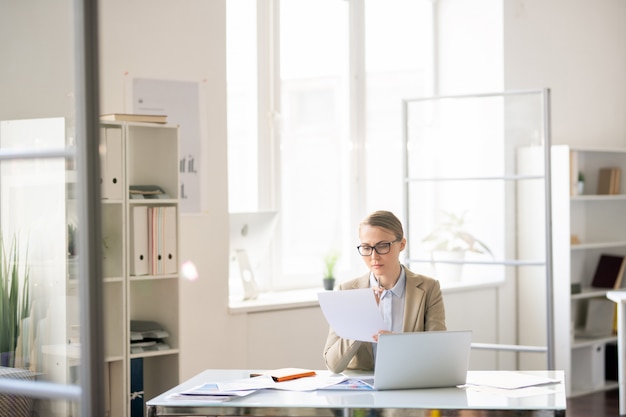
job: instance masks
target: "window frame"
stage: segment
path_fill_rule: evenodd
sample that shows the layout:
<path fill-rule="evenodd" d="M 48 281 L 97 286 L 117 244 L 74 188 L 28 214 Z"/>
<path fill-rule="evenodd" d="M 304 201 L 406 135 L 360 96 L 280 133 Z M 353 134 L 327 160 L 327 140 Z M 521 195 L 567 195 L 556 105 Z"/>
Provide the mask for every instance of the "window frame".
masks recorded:
<path fill-rule="evenodd" d="M 261 0 L 256 2 L 257 14 L 257 136 L 258 153 L 257 158 L 258 211 L 275 211 L 280 209 L 283 196 L 281 188 L 281 119 L 282 113 L 280 59 L 280 0 Z M 349 89 L 349 130 L 348 137 L 350 149 L 349 166 L 348 170 L 351 183 L 348 199 L 351 203 L 345 211 L 349 213 L 346 222 L 356 225 L 368 213 L 366 183 L 367 110 L 366 91 L 367 86 L 366 51 L 366 0 L 348 0 L 348 32 L 350 49 L 348 67 Z M 262 292 L 267 291 L 308 288 L 312 287 L 311 280 L 300 280 L 293 277 L 285 276 L 280 266 L 282 257 L 280 242 L 275 239 L 276 244 L 272 245 L 269 257 L 271 265 L 269 269 L 271 278 L 268 282 L 259 283 Z M 344 266 L 351 275 L 361 273 L 362 265 L 358 259 L 347 252 Z M 431 83 L 437 81 L 434 77 L 437 65 L 435 52 L 430 58 L 431 66 L 427 71 Z M 432 31 L 437 32 L 436 20 L 437 8 L 436 1 L 432 6 Z M 276 227 L 276 236 L 282 236 L 283 224 L 279 221 Z M 432 33 L 433 51 L 437 37 Z M 403 216 L 403 212 L 398 212 L 399 217 Z"/>

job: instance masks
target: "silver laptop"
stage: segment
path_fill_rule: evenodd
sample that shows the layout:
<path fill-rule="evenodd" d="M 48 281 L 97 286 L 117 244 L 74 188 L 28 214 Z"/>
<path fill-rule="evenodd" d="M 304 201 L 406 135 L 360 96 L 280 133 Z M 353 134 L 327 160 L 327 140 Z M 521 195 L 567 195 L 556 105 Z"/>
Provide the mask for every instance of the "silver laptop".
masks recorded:
<path fill-rule="evenodd" d="M 373 387 L 377 390 L 449 387 L 465 384 L 468 370 L 471 345 L 472 331 L 434 331 L 426 332 L 385 334 L 380 335 L 377 348 Z"/>

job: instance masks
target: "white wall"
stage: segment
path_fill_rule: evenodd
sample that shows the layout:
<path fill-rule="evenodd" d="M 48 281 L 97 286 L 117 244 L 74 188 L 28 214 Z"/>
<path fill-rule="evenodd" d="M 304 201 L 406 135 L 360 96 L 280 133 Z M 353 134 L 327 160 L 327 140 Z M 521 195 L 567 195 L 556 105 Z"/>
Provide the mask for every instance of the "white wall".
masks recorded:
<path fill-rule="evenodd" d="M 438 95 L 449 95 L 485 93 L 501 92 L 503 88 L 502 16 L 503 0 L 444 0 L 435 3 L 438 10 L 438 39 L 439 45 L 438 58 L 439 64 Z"/>
<path fill-rule="evenodd" d="M 512 0 L 504 2 L 504 29 L 505 85 L 506 90 L 550 88 L 552 95 L 552 143 L 580 146 L 593 146 L 622 147 L 626 145 L 626 2 L 622 0 Z"/>
<path fill-rule="evenodd" d="M 2 61 L 0 68 L 0 120 L 6 120 L 57 117 L 73 117 L 74 61 L 72 47 L 72 35 L 73 27 L 71 1 L 65 7 L 62 2 L 52 2 L 45 0 L 35 0 L 31 2 L 3 2 L 0 6 L 0 54 Z"/>
<path fill-rule="evenodd" d="M 198 81 L 205 85 L 207 108 L 201 119 L 206 133 L 203 144 L 205 175 L 203 189 L 205 211 L 196 215 L 183 215 L 181 221 L 182 259 L 192 259 L 200 271 L 200 280 L 182 283 L 182 342 L 181 377 L 186 378 L 206 368 L 302 366 L 321 367 L 321 350 L 325 335 L 325 326 L 316 308 L 230 315 L 227 306 L 227 255 L 225 243 L 227 236 L 227 214 L 225 84 L 225 1 L 190 0 L 185 2 L 108 0 L 101 3 L 102 57 L 102 112 L 124 111 L 128 82 L 133 77 Z M 624 146 L 626 137 L 626 2 L 622 0 L 518 0 L 502 2 L 504 17 L 504 89 L 531 89 L 550 87 L 553 95 L 552 116 L 553 143 Z M 459 89 L 458 78 L 473 87 L 460 92 L 495 89 L 502 79 L 472 84 L 472 79 L 445 74 L 446 89 Z M 454 327 L 462 326 L 462 310 L 450 307 L 449 323 Z M 490 48 L 499 48 L 498 42 L 489 42 Z M 446 13 L 454 12 L 448 6 Z"/>

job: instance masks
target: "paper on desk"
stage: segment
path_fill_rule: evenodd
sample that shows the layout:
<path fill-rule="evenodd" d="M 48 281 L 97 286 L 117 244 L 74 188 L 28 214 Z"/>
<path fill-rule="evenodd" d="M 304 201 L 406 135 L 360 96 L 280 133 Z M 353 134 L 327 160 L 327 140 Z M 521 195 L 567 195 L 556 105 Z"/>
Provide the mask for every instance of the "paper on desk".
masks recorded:
<path fill-rule="evenodd" d="M 253 392 L 257 388 L 243 388 L 239 390 L 222 390 L 218 383 L 207 383 L 200 385 L 186 391 L 181 392 L 176 395 L 185 397 L 224 397 L 241 396 L 245 396 Z"/>
<path fill-rule="evenodd" d="M 242 392 L 263 389 L 274 389 L 292 391 L 312 391 L 330 386 L 339 383 L 347 378 L 342 375 L 318 375 L 289 380 L 280 382 L 276 382 L 267 374 L 262 376 L 228 381 L 217 384 L 219 388 L 220 392 Z"/>
<path fill-rule="evenodd" d="M 483 372 L 479 371 L 474 371 L 467 376 L 466 385 L 473 385 L 487 387 L 506 389 L 516 389 L 543 385 L 560 383 L 560 380 L 556 379 L 527 374 L 511 371 L 510 372 L 502 371 L 495 373 L 487 371 Z"/>
<path fill-rule="evenodd" d="M 341 337 L 345 339 L 370 342 L 374 342 L 373 335 L 377 333 L 381 330 L 388 330 L 378 309 L 374 295 L 371 288 L 337 291 L 328 291 L 318 293 L 318 299 L 323 313 L 331 328 Z"/>
<path fill-rule="evenodd" d="M 554 388 L 546 388 L 546 386 L 535 386 L 513 389 L 496 388 L 487 386 L 467 385 L 460 387 L 466 390 L 468 401 L 471 405 L 473 399 L 479 396 L 486 395 L 492 396 L 497 395 L 508 399 L 513 398 L 519 398 L 550 394 L 556 391 Z"/>
<path fill-rule="evenodd" d="M 167 397 L 168 400 L 185 401 L 190 402 L 213 403 L 218 403 L 225 402 L 229 400 L 235 396 L 217 395 L 199 395 L 173 394 Z"/>

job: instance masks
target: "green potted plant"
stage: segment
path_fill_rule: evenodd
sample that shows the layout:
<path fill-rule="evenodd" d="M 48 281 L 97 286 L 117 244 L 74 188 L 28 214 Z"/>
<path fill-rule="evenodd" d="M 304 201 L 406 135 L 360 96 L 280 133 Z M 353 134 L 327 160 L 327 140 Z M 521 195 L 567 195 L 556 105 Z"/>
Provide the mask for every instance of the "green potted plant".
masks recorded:
<path fill-rule="evenodd" d="M 2 233 L 0 231 L 0 378 L 5 379 L 28 380 L 35 380 L 37 374 L 27 368 L 31 365 L 28 355 L 24 355 L 24 351 L 28 349 L 22 336 L 23 323 L 29 319 L 31 302 L 29 288 L 29 269 L 25 259 L 21 260 L 17 237 L 13 237 L 8 255 Z M 17 417 L 27 417 L 32 415 L 34 401 L 32 397 L 17 395 L 2 395 L 0 397 L 0 410 L 11 410 L 10 415 Z"/>
<path fill-rule="evenodd" d="M 581 171 L 579 171 L 578 175 L 577 190 L 579 195 L 582 195 L 584 191 L 585 177 L 584 173 Z"/>
<path fill-rule="evenodd" d="M 15 367 L 15 353 L 21 329 L 22 321 L 28 317 L 30 312 L 29 275 L 29 269 L 25 263 L 20 269 L 20 257 L 17 240 L 14 236 L 7 255 L 4 240 L 0 234 L 0 352 L 0 366 Z"/>
<path fill-rule="evenodd" d="M 0 231 L 0 378 L 9 380 L 10 379 L 35 381 L 36 373 L 30 370 L 30 356 L 23 353 L 29 349 L 24 347 L 25 340 L 22 336 L 23 323 L 29 319 L 30 312 L 29 269 L 25 262 L 21 266 L 17 240 L 14 236 L 8 254 Z M 0 410 L 11 410 L 10 415 L 17 417 L 28 417 L 32 415 L 34 403 L 34 399 L 28 396 L 0 394 Z"/>
<path fill-rule="evenodd" d="M 451 281 L 456 281 L 460 278 L 462 271 L 462 262 L 465 258 L 465 253 L 470 252 L 482 254 L 493 255 L 489 247 L 482 241 L 466 230 L 466 213 L 459 215 L 446 211 L 442 211 L 443 218 L 429 234 L 422 239 L 422 242 L 429 251 L 439 278 Z"/>
<path fill-rule="evenodd" d="M 323 282 L 325 290 L 333 290 L 335 283 L 335 277 L 334 272 L 336 264 L 339 258 L 339 254 L 336 252 L 331 252 L 324 256 L 324 275 Z"/>

